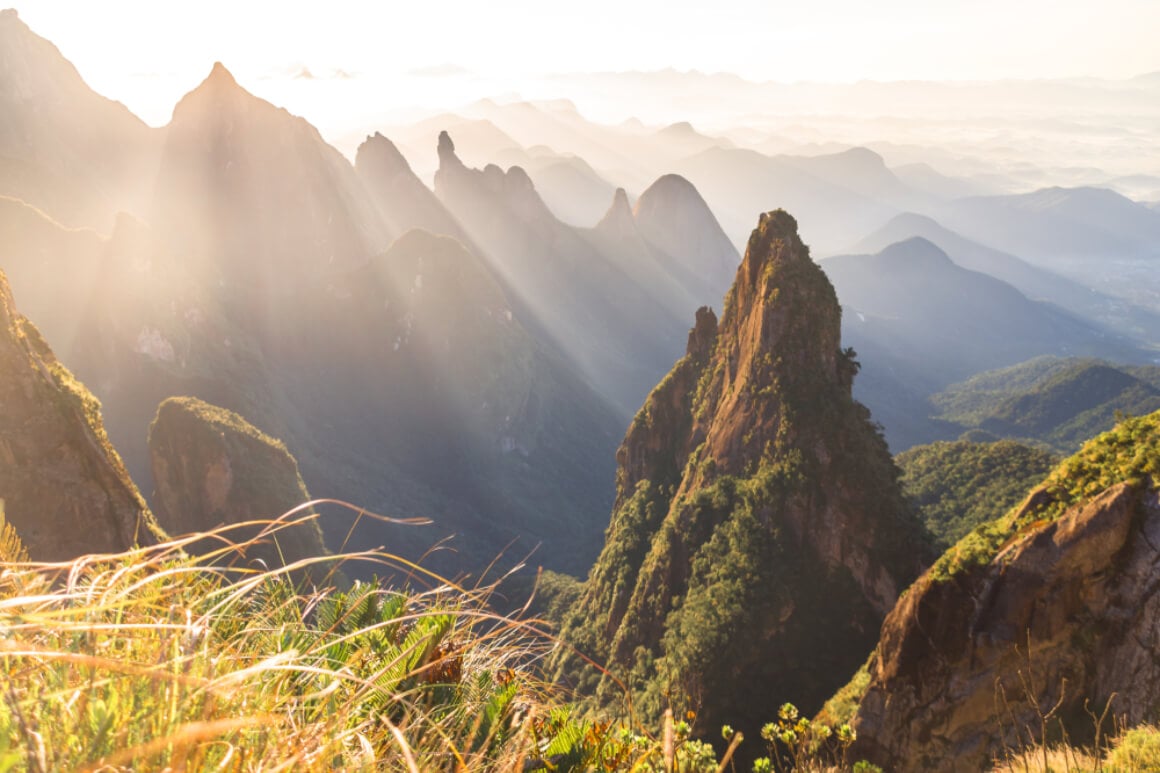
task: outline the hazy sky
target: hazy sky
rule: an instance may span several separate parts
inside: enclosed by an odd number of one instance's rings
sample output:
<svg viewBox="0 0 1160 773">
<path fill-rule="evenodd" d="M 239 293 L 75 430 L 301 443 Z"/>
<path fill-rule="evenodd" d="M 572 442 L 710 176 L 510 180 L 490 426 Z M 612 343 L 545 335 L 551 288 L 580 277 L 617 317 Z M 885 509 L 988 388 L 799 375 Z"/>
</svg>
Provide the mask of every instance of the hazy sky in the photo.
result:
<svg viewBox="0 0 1160 773">
<path fill-rule="evenodd" d="M 434 65 L 457 64 L 487 77 L 516 83 L 519 75 L 564 72 L 675 68 L 734 72 L 753 80 L 824 81 L 1069 77 L 1087 75 L 1120 78 L 1160 69 L 1160 0 L 594 0 L 564 3 L 547 0 L 427 0 L 416 2 L 336 0 L 314 3 L 231 0 L 32 0 L 15 6 L 29 26 L 58 45 L 97 90 L 125 102 L 152 123 L 167 115 L 177 97 L 202 79 L 215 59 L 223 61 L 244 81 L 295 72 L 304 67 L 322 77 L 340 70 L 363 77 L 384 77 Z"/>
</svg>

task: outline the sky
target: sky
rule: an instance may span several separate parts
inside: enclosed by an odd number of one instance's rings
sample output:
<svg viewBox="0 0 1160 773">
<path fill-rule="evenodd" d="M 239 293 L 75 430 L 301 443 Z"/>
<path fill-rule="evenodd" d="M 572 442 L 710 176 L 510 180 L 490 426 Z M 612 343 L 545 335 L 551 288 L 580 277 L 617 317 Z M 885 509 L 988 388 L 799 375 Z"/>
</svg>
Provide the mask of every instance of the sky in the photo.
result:
<svg viewBox="0 0 1160 773">
<path fill-rule="evenodd" d="M 735 73 L 752 80 L 844 82 L 863 80 L 986 80 L 1091 76 L 1120 79 L 1160 69 L 1160 0 L 697 0 L 569 0 L 426 0 L 419 2 L 333 0 L 327 3 L 159 0 L 14 0 L 23 21 L 55 43 L 99 92 L 120 100 L 152 124 L 164 123 L 177 99 L 205 76 L 214 60 L 221 60 L 243 82 L 284 79 L 305 69 L 324 80 L 346 75 L 388 83 L 425 68 L 464 68 L 488 87 L 520 89 L 520 79 L 549 73 L 676 69 Z"/>
</svg>

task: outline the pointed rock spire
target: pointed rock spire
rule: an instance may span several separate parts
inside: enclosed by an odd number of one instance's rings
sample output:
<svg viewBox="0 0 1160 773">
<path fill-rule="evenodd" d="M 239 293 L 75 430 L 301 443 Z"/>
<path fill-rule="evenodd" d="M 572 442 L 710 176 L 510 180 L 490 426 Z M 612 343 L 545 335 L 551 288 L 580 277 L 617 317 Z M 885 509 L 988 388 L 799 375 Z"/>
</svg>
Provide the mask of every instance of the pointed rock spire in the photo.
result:
<svg viewBox="0 0 1160 773">
<path fill-rule="evenodd" d="M 604 232 L 615 238 L 628 238 L 634 236 L 639 236 L 630 204 L 624 188 L 617 188 L 614 194 L 613 200 L 605 215 L 597 225 L 596 229 Z"/>
<path fill-rule="evenodd" d="M 634 420 L 618 453 L 618 490 L 605 548 L 560 637 L 608 667 L 607 676 L 597 678 L 596 701 L 610 706 L 623 700 L 623 679 L 632 673 L 634 709 L 652 721 L 684 694 L 699 704 L 696 733 L 731 722 L 745 733 L 757 733 L 785 695 L 794 695 L 810 714 L 841 684 L 837 674 L 855 670 L 873 644 L 876 628 L 923 561 L 921 527 L 908 513 L 887 448 L 862 406 L 853 401 L 840 347 L 840 308 L 833 288 L 799 239 L 795 219 L 778 210 L 761 216 L 719 325 L 711 310 L 701 307 L 689 337 L 688 353 L 654 390 Z M 564 662 L 558 676 L 583 680 L 585 666 Z"/>
<path fill-rule="evenodd" d="M 445 165 L 455 165 L 462 166 L 462 163 L 455 153 L 455 145 L 448 132 L 444 129 L 438 136 L 437 152 L 441 167 Z"/>
</svg>

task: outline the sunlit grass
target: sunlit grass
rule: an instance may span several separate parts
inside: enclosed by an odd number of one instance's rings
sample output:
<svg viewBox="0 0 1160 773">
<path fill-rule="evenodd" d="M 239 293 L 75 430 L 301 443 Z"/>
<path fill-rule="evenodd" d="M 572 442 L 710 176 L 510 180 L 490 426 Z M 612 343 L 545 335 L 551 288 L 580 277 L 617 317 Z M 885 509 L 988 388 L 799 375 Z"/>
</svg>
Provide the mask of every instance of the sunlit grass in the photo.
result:
<svg viewBox="0 0 1160 773">
<path fill-rule="evenodd" d="M 207 535 L 116 555 L 88 556 L 68 564 L 28 563 L 9 538 L 0 571 L 0 667 L 4 675 L 0 707 L 0 770 L 346 770 L 519 769 L 552 739 L 536 738 L 532 725 L 545 704 L 546 688 L 532 675 L 535 664 L 553 643 L 531 624 L 496 615 L 486 607 L 489 590 L 457 587 L 389 555 L 368 553 L 313 559 L 275 570 L 221 569 L 212 562 L 247 546 L 228 545 L 228 533 L 214 533 L 224 546 L 214 554 L 192 560 L 180 548 Z M 341 581 L 340 567 L 354 560 L 381 563 L 384 572 L 409 578 L 399 589 Z M 265 538 L 296 522 L 290 516 L 271 525 Z M 295 586 L 295 577 L 322 578 L 316 587 Z"/>
</svg>

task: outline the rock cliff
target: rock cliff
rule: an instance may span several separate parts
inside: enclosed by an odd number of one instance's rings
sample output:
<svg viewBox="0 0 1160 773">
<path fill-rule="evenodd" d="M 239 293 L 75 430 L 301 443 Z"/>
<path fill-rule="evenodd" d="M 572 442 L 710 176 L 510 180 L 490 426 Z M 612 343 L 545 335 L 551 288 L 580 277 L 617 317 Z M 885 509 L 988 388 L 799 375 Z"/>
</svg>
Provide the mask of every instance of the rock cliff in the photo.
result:
<svg viewBox="0 0 1160 773">
<path fill-rule="evenodd" d="M 4 511 L 34 560 L 65 561 L 87 553 L 115 552 L 154 542 L 161 532 L 105 434 L 97 401 L 58 360 L 33 324 L 16 310 L 6 277 L 0 271 L 0 496 L 5 502 Z"/>
<path fill-rule="evenodd" d="M 149 447 L 155 484 L 154 499 L 158 520 L 172 536 L 215 529 L 219 526 L 274 519 L 311 499 L 294 458 L 280 441 L 266 435 L 235 413 L 191 397 L 172 397 L 161 403 L 149 431 Z M 271 568 L 327 553 L 317 521 L 310 521 L 280 530 L 246 552 L 246 559 L 260 558 Z M 255 537 L 263 526 L 229 531 L 228 539 L 239 544 Z M 195 553 L 221 548 L 219 543 L 194 544 Z"/>
<path fill-rule="evenodd" d="M 784 700 L 815 707 L 833 691 L 835 677 L 845 668 L 852 672 L 873 646 L 878 623 L 919 568 L 925 553 L 923 533 L 902 499 L 892 461 L 866 410 L 850 397 L 857 362 L 839 348 L 840 311 L 833 289 L 800 240 L 794 219 L 781 210 L 761 215 L 719 322 L 710 309 L 699 310 L 683 358 L 654 390 L 632 424 L 618 453 L 618 494 L 603 551 L 564 627 L 563 638 L 610 671 L 606 677 L 563 659 L 558 674 L 575 680 L 607 707 L 624 697 L 617 680 L 627 685 L 637 714 L 652 719 L 671 703 L 698 709 L 698 731 L 715 731 L 726 721 L 754 736 Z"/>
<path fill-rule="evenodd" d="M 1084 709 L 1085 701 L 1098 712 L 1111 700 L 1111 715 L 1133 724 L 1154 718 L 1160 703 L 1160 498 L 1153 479 L 1160 470 L 1160 413 L 1128 421 L 1089 442 L 1079 453 L 1062 463 L 1017 509 L 967 535 L 916 582 L 885 620 L 878 649 L 869 664 L 869 683 L 855 718 L 860 755 L 896 771 L 972 771 L 981 769 L 1006 748 L 1018 748 L 1023 738 L 1041 736 L 1040 716 L 1057 708 L 1048 728 L 1050 739 L 1058 739 L 1061 726 L 1076 743 L 1091 737 L 1095 725 Z"/>
</svg>

